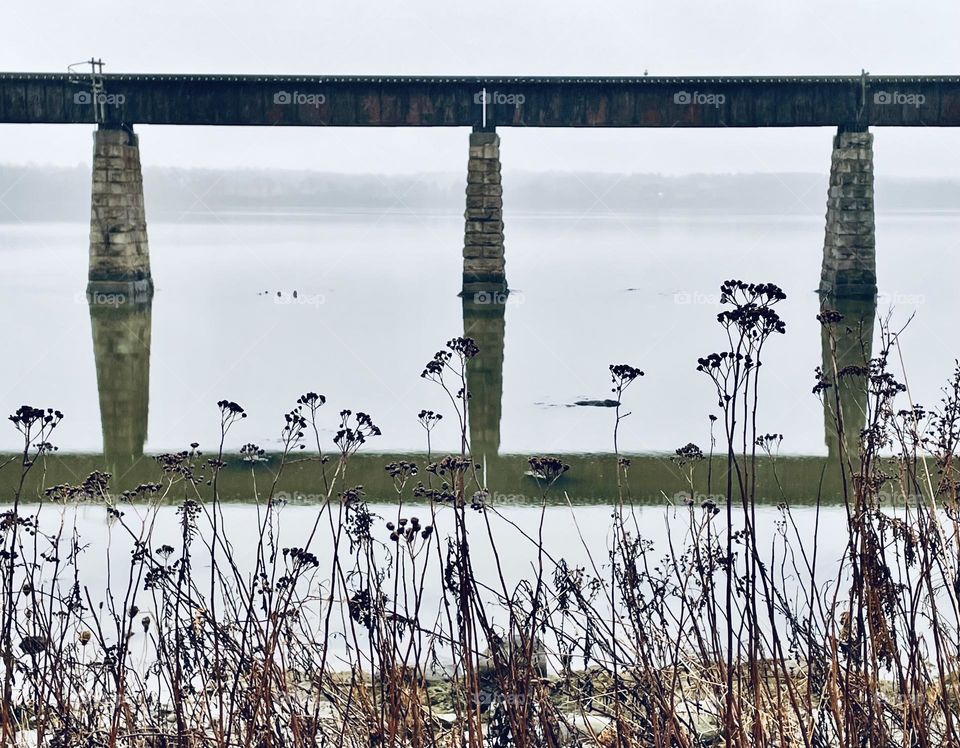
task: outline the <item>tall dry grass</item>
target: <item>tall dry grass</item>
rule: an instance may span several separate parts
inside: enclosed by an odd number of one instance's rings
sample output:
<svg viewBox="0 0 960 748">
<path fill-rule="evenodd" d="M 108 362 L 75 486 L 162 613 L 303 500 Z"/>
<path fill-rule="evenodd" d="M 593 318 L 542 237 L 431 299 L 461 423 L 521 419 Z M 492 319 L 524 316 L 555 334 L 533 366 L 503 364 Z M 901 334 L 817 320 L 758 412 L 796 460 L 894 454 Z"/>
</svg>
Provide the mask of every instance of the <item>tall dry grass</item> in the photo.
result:
<svg viewBox="0 0 960 748">
<path fill-rule="evenodd" d="M 689 478 L 691 501 L 674 508 L 666 542 L 654 546 L 630 500 L 630 461 L 620 456 L 617 437 L 642 371 L 625 363 L 609 367 L 618 403 L 612 425 L 620 492 L 605 547 L 580 547 L 585 564 L 570 561 L 570 538 L 544 536 L 545 501 L 534 533 L 517 526 L 510 542 L 528 542 L 534 563 L 519 581 L 503 560 L 505 516 L 491 503 L 469 445 L 467 365 L 478 349 L 470 339 L 454 338 L 428 362 L 422 375 L 446 392 L 462 449 L 420 465 L 400 461 L 384 466 L 394 481 L 396 516 L 378 517 L 350 478 L 351 457 L 380 432 L 370 415 L 343 410 L 335 417 L 332 446 L 322 444 L 325 398 L 307 392 L 283 418 L 280 455 L 270 457 L 253 443 L 229 456 L 223 446 L 246 414 L 228 399 L 218 403 L 222 440 L 212 455 L 192 449 L 156 457 L 157 481 L 117 495 L 99 472 L 74 485 L 50 486 L 39 504 L 25 500 L 26 475 L 42 469 L 62 414 L 23 406 L 10 419 L 23 438 L 21 456 L 0 468 L 20 473 L 0 520 L 0 649 L 4 692 L 0 720 L 4 743 L 52 746 L 657 746 L 960 746 L 957 734 L 960 560 L 955 449 L 960 438 L 960 366 L 953 372 L 937 408 L 922 409 L 892 372 L 900 333 L 882 323 L 879 354 L 848 364 L 849 323 L 826 304 L 820 316 L 831 355 L 818 371 L 813 393 L 825 401 L 842 449 L 832 468 L 842 472 L 846 492 L 841 522 L 817 502 L 804 523 L 784 504 L 772 533 L 759 527 L 755 465 L 759 456 L 775 458 L 782 436 L 757 431 L 764 358 L 786 329 L 776 309 L 785 294 L 774 285 L 728 281 L 721 286 L 720 347 L 697 362 L 718 401 L 707 450 L 690 443 L 675 453 L 676 469 Z M 323 499 L 292 546 L 276 490 L 286 465 L 311 461 Z M 249 464 L 255 528 L 230 526 L 218 493 L 218 474 L 229 459 Z M 88 547 L 69 521 L 70 505 L 97 501 L 130 551 L 121 561 L 113 548 Z M 542 497 L 562 490 L 563 460 L 544 455 L 529 460 Z M 90 557 L 103 557 L 105 588 L 91 588 L 84 567 Z M 817 543 L 825 534 L 846 539 L 841 557 L 823 557 Z M 694 476 L 708 472 L 711 498 L 694 504 Z M 176 533 L 160 529 L 159 516 L 176 506 Z M 427 441 L 440 415 L 421 410 Z"/>
</svg>

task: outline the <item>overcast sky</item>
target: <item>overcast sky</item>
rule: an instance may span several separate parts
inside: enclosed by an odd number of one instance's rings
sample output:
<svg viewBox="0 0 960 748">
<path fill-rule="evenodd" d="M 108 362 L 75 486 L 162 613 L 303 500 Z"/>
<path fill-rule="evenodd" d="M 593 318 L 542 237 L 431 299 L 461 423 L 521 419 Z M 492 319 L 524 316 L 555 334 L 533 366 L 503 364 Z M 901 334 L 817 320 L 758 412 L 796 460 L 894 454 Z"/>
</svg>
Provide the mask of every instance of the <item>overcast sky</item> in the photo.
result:
<svg viewBox="0 0 960 748">
<path fill-rule="evenodd" d="M 875 74 L 960 74 L 960 2 L 956 0 L 626 0 L 488 0 L 482 3 L 457 0 L 312 0 L 166 0 L 150 4 L 65 0 L 5 3 L 0 30 L 0 71 L 65 71 L 68 64 L 95 56 L 105 59 L 107 72 L 535 75 L 639 75 L 646 69 L 653 75 L 858 74 L 863 67 Z M 831 130 L 632 130 L 610 131 L 513 129 L 502 131 L 504 170 L 691 173 L 827 171 Z M 461 170 L 466 160 L 467 130 L 394 129 L 201 128 L 140 126 L 143 166 L 304 168 L 324 171 L 393 173 Z M 875 140 L 877 173 L 960 178 L 960 131 L 919 128 L 878 131 Z M 91 127 L 0 125 L 0 163 L 78 164 L 90 162 Z"/>
</svg>

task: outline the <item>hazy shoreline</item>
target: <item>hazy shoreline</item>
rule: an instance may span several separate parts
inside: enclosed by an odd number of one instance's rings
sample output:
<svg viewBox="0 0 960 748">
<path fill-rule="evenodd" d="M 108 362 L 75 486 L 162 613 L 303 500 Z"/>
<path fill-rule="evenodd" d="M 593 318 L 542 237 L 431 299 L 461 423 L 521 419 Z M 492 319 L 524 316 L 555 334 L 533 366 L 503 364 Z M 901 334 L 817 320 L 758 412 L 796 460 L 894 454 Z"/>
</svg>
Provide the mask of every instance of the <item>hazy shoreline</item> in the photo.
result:
<svg viewBox="0 0 960 748">
<path fill-rule="evenodd" d="M 154 221 L 211 214 L 274 217 L 280 212 L 314 218 L 320 211 L 340 216 L 372 210 L 378 214 L 457 216 L 463 211 L 465 176 L 454 172 L 401 175 L 342 174 L 306 171 L 181 169 L 164 167 L 144 169 L 144 186 L 149 218 Z M 706 215 L 715 214 L 805 216 L 823 217 L 828 175 L 808 173 L 663 176 L 655 174 L 614 174 L 570 172 L 539 173 L 518 172 L 504 175 L 505 202 L 513 216 L 609 215 L 613 216 Z M 0 223 L 87 221 L 90 196 L 89 166 L 66 167 L 0 165 Z M 878 177 L 876 183 L 877 213 L 952 213 L 960 210 L 960 181 L 939 179 Z"/>
</svg>

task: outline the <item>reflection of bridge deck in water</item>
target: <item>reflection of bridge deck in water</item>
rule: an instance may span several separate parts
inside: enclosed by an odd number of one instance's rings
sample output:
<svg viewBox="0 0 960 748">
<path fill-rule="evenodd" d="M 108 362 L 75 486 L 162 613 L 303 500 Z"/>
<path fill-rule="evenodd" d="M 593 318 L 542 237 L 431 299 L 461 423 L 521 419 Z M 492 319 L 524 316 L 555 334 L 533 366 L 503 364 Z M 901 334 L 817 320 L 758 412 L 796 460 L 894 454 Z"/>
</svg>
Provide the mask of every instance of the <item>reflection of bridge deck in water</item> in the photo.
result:
<svg viewBox="0 0 960 748">
<path fill-rule="evenodd" d="M 783 500 L 796 505 L 813 503 L 819 494 L 824 503 L 842 503 L 839 463 L 827 457 L 781 457 L 773 459 L 762 456 L 757 458 L 757 502 L 774 505 Z M 609 504 L 618 501 L 616 458 L 613 454 L 570 454 L 559 456 L 571 469 L 545 494 L 549 504 Z M 76 484 L 95 469 L 114 473 L 111 489 L 117 493 L 144 483 L 161 481 L 161 470 L 149 456 L 120 465 L 102 455 L 76 455 L 56 454 L 45 458 L 45 485 Z M 627 455 L 631 462 L 623 500 L 639 504 L 683 503 L 690 490 L 683 475 L 668 454 L 656 455 Z M 336 491 L 361 484 L 370 502 L 396 502 L 395 486 L 383 466 L 401 460 L 417 463 L 421 470 L 417 478 L 427 484 L 426 453 L 376 454 L 361 452 L 350 459 L 346 485 L 338 485 Z M 544 491 L 529 474 L 528 455 L 503 455 L 486 459 L 487 486 L 492 504 L 540 503 Z M 293 502 L 320 503 L 323 498 L 323 480 L 317 462 L 300 462 L 286 465 L 277 489 Z M 218 480 L 220 500 L 235 502 L 254 500 L 250 466 L 242 462 L 239 455 L 228 455 Z M 696 470 L 694 501 L 698 504 L 711 494 L 719 494 L 725 486 L 725 456 L 714 457 L 712 487 L 706 483 L 707 463 L 702 463 Z M 17 474 L 9 469 L 0 472 L 0 491 L 11 497 Z M 258 486 L 269 485 L 268 474 L 278 462 L 275 456 L 259 469 Z M 39 487 L 35 482 L 43 471 L 37 470 L 25 493 L 25 500 L 37 499 Z M 211 488 L 201 484 L 198 488 L 202 496 L 209 496 Z M 411 485 L 405 492 L 406 503 L 418 503 L 411 499 Z M 172 494 L 182 499 L 182 489 Z M 11 455 L 0 455 L 1 462 Z"/>
<path fill-rule="evenodd" d="M 102 455 L 53 455 L 47 458 L 45 484 L 76 483 L 95 469 L 114 473 L 114 489 L 119 491 L 161 478 L 158 465 L 143 453 L 148 416 L 151 303 L 106 307 L 90 305 L 105 451 Z M 499 454 L 503 383 L 504 341 L 507 303 L 482 304 L 468 297 L 463 302 L 464 334 L 475 339 L 481 352 L 468 366 L 469 411 L 468 416 L 472 454 L 484 470 L 492 501 L 502 503 L 539 502 L 544 492 L 529 474 L 528 456 Z M 820 495 L 826 502 L 842 500 L 840 461 L 842 453 L 836 434 L 834 404 L 838 399 L 845 426 L 847 454 L 854 454 L 867 406 L 866 380 L 862 377 L 842 378 L 836 393 L 825 396 L 824 421 L 828 457 L 758 457 L 757 498 L 765 502 L 810 503 Z M 821 308 L 841 311 L 844 321 L 822 330 L 823 370 L 832 376 L 834 370 L 863 365 L 870 359 L 876 300 L 823 298 Z M 561 457 L 572 468 L 549 490 L 547 500 L 553 503 L 606 503 L 618 500 L 616 457 L 611 454 L 571 454 Z M 679 494 L 690 491 L 685 478 L 668 454 L 632 455 L 624 497 L 640 503 L 683 502 Z M 400 460 L 418 463 L 425 483 L 426 454 L 359 454 L 352 459 L 348 475 L 348 485 L 363 485 L 370 500 L 394 500 L 394 486 L 383 465 Z M 319 501 L 323 483 L 317 463 L 288 464 L 278 489 L 301 501 Z M 249 466 L 230 458 L 219 480 L 221 498 L 233 501 L 252 500 Z M 707 463 L 698 466 L 695 482 L 696 502 L 725 486 L 726 459 L 722 454 L 713 461 L 712 485 L 707 485 Z M 0 485 L 9 496 L 13 473 L 0 472 Z"/>
</svg>

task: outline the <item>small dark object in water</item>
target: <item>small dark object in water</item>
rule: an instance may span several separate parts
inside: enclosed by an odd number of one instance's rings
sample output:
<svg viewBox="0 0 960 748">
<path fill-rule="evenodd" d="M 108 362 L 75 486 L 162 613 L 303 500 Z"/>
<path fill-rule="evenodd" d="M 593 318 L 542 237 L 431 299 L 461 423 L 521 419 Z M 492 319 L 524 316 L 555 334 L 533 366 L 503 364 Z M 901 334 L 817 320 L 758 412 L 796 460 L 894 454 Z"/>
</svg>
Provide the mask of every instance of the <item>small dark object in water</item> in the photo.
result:
<svg viewBox="0 0 960 748">
<path fill-rule="evenodd" d="M 579 406 L 602 407 L 616 407 L 620 405 L 619 401 L 611 399 L 605 399 L 601 400 L 584 400 L 576 401 L 573 405 Z"/>
</svg>

